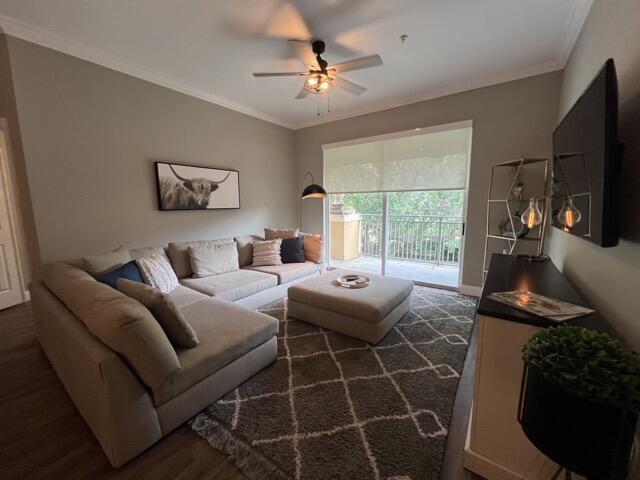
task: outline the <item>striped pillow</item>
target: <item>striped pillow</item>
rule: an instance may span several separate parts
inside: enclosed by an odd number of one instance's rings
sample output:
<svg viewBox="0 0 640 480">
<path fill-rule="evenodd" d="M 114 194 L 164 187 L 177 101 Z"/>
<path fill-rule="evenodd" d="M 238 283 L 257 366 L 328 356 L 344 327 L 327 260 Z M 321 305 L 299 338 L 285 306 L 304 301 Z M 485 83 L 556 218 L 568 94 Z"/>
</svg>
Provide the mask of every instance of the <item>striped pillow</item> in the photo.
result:
<svg viewBox="0 0 640 480">
<path fill-rule="evenodd" d="M 139 258 L 135 260 L 139 268 L 145 283 L 154 288 L 158 289 L 163 293 L 167 293 L 179 286 L 179 282 L 175 272 L 171 266 L 166 256 L 156 255 L 145 258 Z"/>
<path fill-rule="evenodd" d="M 253 242 L 253 266 L 263 266 L 280 265 L 282 264 L 280 252 L 282 239 L 278 237 L 278 239 L 262 241 L 257 241 Z"/>
</svg>

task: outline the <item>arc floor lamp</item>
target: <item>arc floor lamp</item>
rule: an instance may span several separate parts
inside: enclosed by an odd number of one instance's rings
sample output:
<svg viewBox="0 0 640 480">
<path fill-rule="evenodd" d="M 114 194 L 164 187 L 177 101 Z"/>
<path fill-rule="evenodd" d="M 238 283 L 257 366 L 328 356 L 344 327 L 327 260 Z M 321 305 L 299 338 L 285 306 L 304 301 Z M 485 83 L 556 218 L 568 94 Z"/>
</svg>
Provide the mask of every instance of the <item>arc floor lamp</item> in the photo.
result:
<svg viewBox="0 0 640 480">
<path fill-rule="evenodd" d="M 302 191 L 301 196 L 299 202 L 299 228 L 302 229 L 302 199 L 309 199 L 313 198 L 324 199 L 327 197 L 327 193 L 323 187 L 315 183 L 314 177 L 310 171 L 306 171 L 303 177 L 302 187 Z M 305 181 L 307 176 L 311 176 L 311 183 L 305 187 Z"/>
</svg>

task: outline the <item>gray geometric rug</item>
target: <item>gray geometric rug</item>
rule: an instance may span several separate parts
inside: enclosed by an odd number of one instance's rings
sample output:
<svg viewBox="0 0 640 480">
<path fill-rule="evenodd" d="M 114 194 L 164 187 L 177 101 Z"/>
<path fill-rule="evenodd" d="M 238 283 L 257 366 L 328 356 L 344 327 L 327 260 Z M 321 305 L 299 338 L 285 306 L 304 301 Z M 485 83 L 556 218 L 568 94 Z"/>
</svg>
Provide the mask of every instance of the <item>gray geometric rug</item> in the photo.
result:
<svg viewBox="0 0 640 480">
<path fill-rule="evenodd" d="M 192 428 L 213 446 L 231 455 L 247 477 L 256 480 L 291 478 L 298 480 L 334 479 L 415 480 L 438 479 L 444 456 L 451 413 L 472 329 L 476 304 L 475 299 L 446 291 L 416 286 L 412 295 L 412 308 L 377 346 L 371 346 L 361 341 L 287 317 L 285 299 L 264 307 L 260 310 L 280 320 L 278 360 L 192 419 Z"/>
</svg>

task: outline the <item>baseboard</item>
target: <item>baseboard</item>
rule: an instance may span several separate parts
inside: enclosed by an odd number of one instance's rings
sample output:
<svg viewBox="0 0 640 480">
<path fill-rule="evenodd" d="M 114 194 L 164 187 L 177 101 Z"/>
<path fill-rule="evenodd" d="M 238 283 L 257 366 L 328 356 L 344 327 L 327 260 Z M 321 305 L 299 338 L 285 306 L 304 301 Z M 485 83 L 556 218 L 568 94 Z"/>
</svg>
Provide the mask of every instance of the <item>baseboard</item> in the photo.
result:
<svg viewBox="0 0 640 480">
<path fill-rule="evenodd" d="M 23 296 L 24 302 L 29 302 L 31 299 L 30 295 L 30 291 L 29 290 L 25 290 L 23 293 Z"/>
<path fill-rule="evenodd" d="M 459 290 L 461 294 L 476 297 L 480 297 L 482 292 L 482 287 L 476 286 L 464 285 L 460 285 L 460 286 Z"/>
</svg>

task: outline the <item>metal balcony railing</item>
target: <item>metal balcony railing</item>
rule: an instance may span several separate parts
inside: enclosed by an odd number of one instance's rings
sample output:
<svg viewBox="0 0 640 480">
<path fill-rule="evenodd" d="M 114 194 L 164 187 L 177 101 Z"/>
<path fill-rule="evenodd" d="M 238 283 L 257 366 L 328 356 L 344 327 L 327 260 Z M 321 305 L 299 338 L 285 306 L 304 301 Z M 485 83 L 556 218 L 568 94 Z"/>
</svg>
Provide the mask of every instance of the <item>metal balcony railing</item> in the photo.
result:
<svg viewBox="0 0 640 480">
<path fill-rule="evenodd" d="M 456 266 L 459 264 L 462 232 L 462 217 L 419 215 L 389 215 L 388 222 L 388 259 Z M 380 257 L 382 244 L 382 215 L 372 214 L 361 214 L 360 247 L 360 255 Z"/>
</svg>

